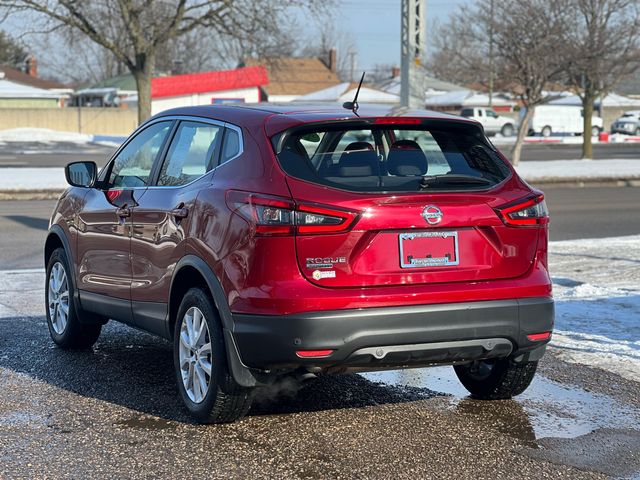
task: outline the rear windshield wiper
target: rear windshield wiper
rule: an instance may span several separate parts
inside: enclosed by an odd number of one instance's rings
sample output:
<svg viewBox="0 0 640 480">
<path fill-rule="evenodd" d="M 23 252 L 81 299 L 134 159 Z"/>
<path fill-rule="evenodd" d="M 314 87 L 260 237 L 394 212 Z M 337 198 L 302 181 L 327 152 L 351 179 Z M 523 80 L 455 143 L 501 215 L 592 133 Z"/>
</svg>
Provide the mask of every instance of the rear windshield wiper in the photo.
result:
<svg viewBox="0 0 640 480">
<path fill-rule="evenodd" d="M 490 185 L 494 182 L 485 178 L 468 175 L 458 174 L 446 174 L 440 175 L 425 177 L 424 176 L 420 183 L 420 189 L 427 189 L 433 186 L 457 184 L 460 185 Z"/>
</svg>

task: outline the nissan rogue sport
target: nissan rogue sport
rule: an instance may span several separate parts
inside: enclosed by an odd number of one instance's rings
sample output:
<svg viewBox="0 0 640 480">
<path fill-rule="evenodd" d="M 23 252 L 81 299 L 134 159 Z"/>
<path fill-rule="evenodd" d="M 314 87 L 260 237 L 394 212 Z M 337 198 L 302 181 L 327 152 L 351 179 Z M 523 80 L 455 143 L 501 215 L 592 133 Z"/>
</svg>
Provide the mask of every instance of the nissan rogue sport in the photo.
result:
<svg viewBox="0 0 640 480">
<path fill-rule="evenodd" d="M 554 310 L 547 260 L 548 214 L 542 193 L 529 187 L 487 139 L 478 122 L 423 110 L 398 115 L 393 110 L 347 111 L 338 107 L 266 106 L 206 106 L 172 109 L 149 119 L 128 138 L 99 173 L 94 162 L 71 162 L 64 171 L 71 186 L 60 198 L 52 216 L 43 256 L 46 264 L 46 311 L 50 336 L 61 349 L 90 348 L 110 318 L 172 341 L 175 373 L 182 401 L 196 420 L 205 423 L 230 422 L 243 417 L 250 407 L 253 390 L 288 374 L 323 374 L 449 364 L 474 398 L 505 400 L 526 390 L 552 333 Z"/>
</svg>

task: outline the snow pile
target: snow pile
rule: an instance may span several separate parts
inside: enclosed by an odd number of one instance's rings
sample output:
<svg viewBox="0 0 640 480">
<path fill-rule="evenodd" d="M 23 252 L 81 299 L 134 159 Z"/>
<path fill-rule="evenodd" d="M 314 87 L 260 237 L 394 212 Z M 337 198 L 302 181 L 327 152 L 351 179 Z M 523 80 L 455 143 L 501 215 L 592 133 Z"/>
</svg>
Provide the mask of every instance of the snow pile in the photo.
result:
<svg viewBox="0 0 640 480">
<path fill-rule="evenodd" d="M 59 167 L 45 168 L 0 168 L 0 192 L 26 191 L 43 190 L 65 190 L 68 186 L 64 173 L 64 168 Z"/>
<path fill-rule="evenodd" d="M 610 180 L 619 179 L 635 179 L 640 178 L 640 152 L 637 159 L 615 159 L 591 161 L 587 160 L 563 160 L 541 161 L 528 161 L 520 163 L 516 168 L 518 172 L 525 180 L 539 182 L 553 180 L 564 180 L 568 181 L 602 179 Z"/>
<path fill-rule="evenodd" d="M 554 294 L 556 301 L 556 324 L 552 343 L 564 360 L 594 366 L 617 373 L 631 380 L 640 381 L 640 236 L 556 242 L 550 243 L 550 262 L 554 284 Z"/>
<path fill-rule="evenodd" d="M 21 142 L 30 143 L 34 142 L 41 143 L 52 143 L 63 142 L 79 144 L 85 144 L 93 141 L 93 135 L 70 132 L 57 131 L 49 129 L 37 128 L 14 128 L 16 129 L 0 130 L 0 142 L 8 143 L 9 142 Z"/>
</svg>

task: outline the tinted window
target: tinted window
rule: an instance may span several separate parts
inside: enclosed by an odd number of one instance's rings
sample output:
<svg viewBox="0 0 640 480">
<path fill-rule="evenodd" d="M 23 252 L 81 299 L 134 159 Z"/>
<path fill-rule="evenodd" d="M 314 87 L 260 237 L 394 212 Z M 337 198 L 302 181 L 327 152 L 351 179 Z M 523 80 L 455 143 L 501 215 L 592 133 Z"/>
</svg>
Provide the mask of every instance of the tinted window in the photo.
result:
<svg viewBox="0 0 640 480">
<path fill-rule="evenodd" d="M 224 138 L 222 155 L 220 164 L 236 157 L 240 152 L 240 136 L 236 130 L 232 129 L 226 129 L 225 138 Z"/>
<path fill-rule="evenodd" d="M 474 116 L 474 112 L 473 109 L 467 108 L 466 109 L 462 109 L 461 114 L 461 116 L 468 117 L 472 117 Z"/>
<path fill-rule="evenodd" d="M 148 185 L 151 169 L 164 143 L 166 137 L 171 127 L 172 121 L 154 123 L 136 135 L 115 158 L 109 178 L 109 188 L 142 187 Z"/>
<path fill-rule="evenodd" d="M 161 186 L 178 186 L 187 184 L 205 174 L 215 166 L 215 155 L 222 130 L 222 126 L 187 121 L 180 123 L 161 170 L 157 183 Z"/>
<path fill-rule="evenodd" d="M 445 125 L 441 123 L 438 128 L 394 127 L 389 129 L 378 127 L 363 129 L 328 127 L 314 131 L 307 129 L 285 133 L 284 139 L 274 138 L 274 145 L 281 145 L 277 154 L 280 164 L 289 175 L 315 183 L 348 190 L 376 192 L 390 191 L 410 192 L 440 189 L 468 190 L 489 188 L 505 179 L 510 173 L 510 169 L 487 142 L 480 129 L 464 125 L 449 123 Z M 313 149 L 303 144 L 315 141 L 316 145 Z"/>
</svg>

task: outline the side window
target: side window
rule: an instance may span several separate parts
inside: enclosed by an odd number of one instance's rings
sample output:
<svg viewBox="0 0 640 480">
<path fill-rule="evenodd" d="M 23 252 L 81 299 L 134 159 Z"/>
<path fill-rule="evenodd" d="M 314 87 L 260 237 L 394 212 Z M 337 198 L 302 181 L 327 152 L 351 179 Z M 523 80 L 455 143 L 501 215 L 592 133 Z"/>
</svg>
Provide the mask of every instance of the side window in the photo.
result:
<svg viewBox="0 0 640 480">
<path fill-rule="evenodd" d="M 182 121 L 178 128 L 160 172 L 157 184 L 161 186 L 179 186 L 187 184 L 203 175 L 212 169 L 215 164 L 215 156 L 221 136 L 222 126 L 188 121 Z"/>
<path fill-rule="evenodd" d="M 226 162 L 234 158 L 240 153 L 241 149 L 240 141 L 241 141 L 239 133 L 234 129 L 227 128 L 225 135 L 220 163 L 221 164 Z"/>
<path fill-rule="evenodd" d="M 172 125 L 171 121 L 154 123 L 135 136 L 115 158 L 109 177 L 109 188 L 124 188 L 143 187 L 148 185 L 153 165 L 164 143 L 166 137 Z"/>
</svg>

